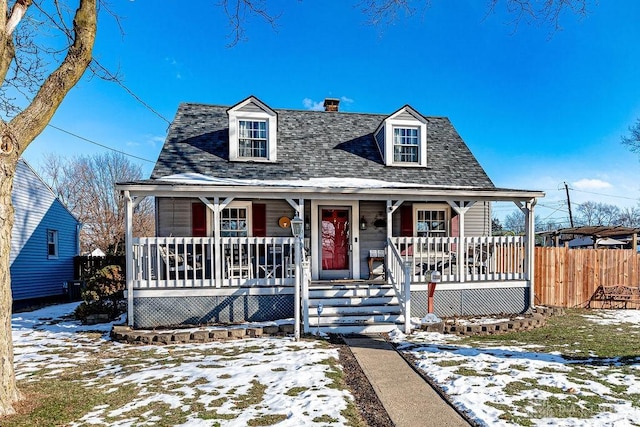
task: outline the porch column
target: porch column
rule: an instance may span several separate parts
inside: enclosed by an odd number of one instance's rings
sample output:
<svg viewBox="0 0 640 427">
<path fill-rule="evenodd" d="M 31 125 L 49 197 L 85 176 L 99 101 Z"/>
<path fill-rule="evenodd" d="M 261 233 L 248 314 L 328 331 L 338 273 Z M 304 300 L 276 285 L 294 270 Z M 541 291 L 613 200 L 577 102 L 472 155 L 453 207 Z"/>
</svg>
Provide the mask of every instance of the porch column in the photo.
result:
<svg viewBox="0 0 640 427">
<path fill-rule="evenodd" d="M 133 209 L 133 201 L 128 190 L 124 192 L 125 206 L 125 259 L 126 261 L 125 274 L 127 290 L 127 322 L 129 326 L 133 326 L 134 322 L 133 303 L 133 241 L 132 225 Z"/>
<path fill-rule="evenodd" d="M 459 241 L 456 253 L 457 260 L 458 278 L 459 282 L 465 282 L 466 276 L 465 266 L 466 266 L 465 252 L 466 248 L 465 235 L 465 214 L 475 203 L 475 201 L 458 201 L 448 200 L 447 202 L 451 207 L 459 216 Z"/>
<path fill-rule="evenodd" d="M 535 231 L 534 208 L 536 204 L 536 199 L 532 199 L 522 204 L 516 203 L 525 216 L 525 259 L 524 266 L 525 280 L 527 280 L 529 284 L 530 294 L 530 307 L 534 307 L 535 298 L 534 291 L 534 270 L 535 266 L 534 262 L 535 248 Z"/>
</svg>

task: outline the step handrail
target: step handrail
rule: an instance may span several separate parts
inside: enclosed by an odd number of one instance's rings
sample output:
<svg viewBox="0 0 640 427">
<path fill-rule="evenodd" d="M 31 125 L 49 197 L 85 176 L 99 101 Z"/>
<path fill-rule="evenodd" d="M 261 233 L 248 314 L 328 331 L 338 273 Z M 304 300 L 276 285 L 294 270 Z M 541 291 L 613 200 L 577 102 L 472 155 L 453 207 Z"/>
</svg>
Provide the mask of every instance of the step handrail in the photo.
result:
<svg viewBox="0 0 640 427">
<path fill-rule="evenodd" d="M 404 261 L 396 247 L 390 239 L 387 240 L 385 270 L 388 283 L 392 285 L 397 298 L 400 302 L 400 304 L 404 318 L 404 332 L 407 334 L 411 332 L 411 326 L 410 317 L 411 313 L 410 306 L 411 300 L 410 285 L 412 264 L 408 261 Z"/>
</svg>

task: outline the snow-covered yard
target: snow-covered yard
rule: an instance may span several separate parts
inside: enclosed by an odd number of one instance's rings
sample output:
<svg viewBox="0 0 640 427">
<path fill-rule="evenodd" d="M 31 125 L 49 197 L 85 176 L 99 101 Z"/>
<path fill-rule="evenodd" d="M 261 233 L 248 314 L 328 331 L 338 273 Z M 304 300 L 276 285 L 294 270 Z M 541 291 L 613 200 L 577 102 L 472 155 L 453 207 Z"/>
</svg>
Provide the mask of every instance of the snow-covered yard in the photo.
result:
<svg viewBox="0 0 640 427">
<path fill-rule="evenodd" d="M 211 426 L 279 425 L 284 426 L 320 425 L 350 425 L 345 414 L 353 410 L 352 395 L 340 387 L 336 379 L 341 375 L 337 349 L 322 341 L 310 340 L 296 342 L 288 338 L 263 338 L 211 343 L 158 346 L 137 346 L 114 343 L 107 338 L 112 324 L 88 327 L 63 317 L 74 309 L 75 304 L 66 304 L 14 315 L 12 321 L 17 376 L 23 389 L 34 383 L 42 386 L 52 379 L 71 377 L 73 386 L 85 392 L 86 407 L 79 409 L 70 426 L 100 425 L 121 426 L 164 425 Z M 578 341 L 590 340 L 589 330 L 603 325 L 628 336 L 640 338 L 640 311 L 616 311 L 594 310 L 582 316 L 585 325 L 560 350 L 551 346 L 484 341 L 481 345 L 455 337 L 433 333 L 392 334 L 399 348 L 413 357 L 418 367 L 445 391 L 457 407 L 468 414 L 479 426 L 640 426 L 640 344 L 637 355 L 622 357 L 575 353 Z M 562 357 L 570 352 L 575 357 Z"/>
<path fill-rule="evenodd" d="M 190 345 L 186 344 L 163 346 L 133 346 L 113 342 L 108 339 L 111 324 L 88 327 L 61 317 L 73 311 L 75 303 L 54 306 L 31 312 L 14 314 L 12 321 L 17 379 L 24 384 L 30 381 L 44 382 L 75 371 L 81 373 L 75 381 L 87 391 L 87 400 L 93 391 L 112 400 L 94 405 L 72 422 L 71 426 L 98 425 L 121 426 L 165 425 L 205 426 L 226 425 L 236 426 L 277 424 L 284 426 L 320 425 L 346 425 L 347 421 L 342 413 L 352 401 L 350 393 L 341 389 L 334 379 L 341 373 L 337 363 L 338 351 L 322 341 L 296 341 L 286 338 L 264 338 Z M 118 392 L 126 394 L 116 397 Z"/>
<path fill-rule="evenodd" d="M 491 426 L 625 426 L 640 425 L 640 343 L 636 356 L 616 357 L 599 357 L 594 354 L 577 354 L 571 357 L 563 357 L 559 351 L 550 351 L 542 345 L 505 345 L 499 342 L 486 341 L 481 345 L 460 345 L 461 338 L 433 333 L 415 333 L 408 337 L 396 332 L 394 339 L 400 349 L 415 358 L 417 366 L 432 379 L 451 399 L 454 404 L 480 425 Z M 567 341 L 562 354 L 571 354 L 581 341 L 594 340 L 589 331 L 598 325 L 615 326 L 614 333 L 640 338 L 640 310 L 594 310 L 583 316 L 584 326 L 573 334 L 573 341 Z"/>
</svg>

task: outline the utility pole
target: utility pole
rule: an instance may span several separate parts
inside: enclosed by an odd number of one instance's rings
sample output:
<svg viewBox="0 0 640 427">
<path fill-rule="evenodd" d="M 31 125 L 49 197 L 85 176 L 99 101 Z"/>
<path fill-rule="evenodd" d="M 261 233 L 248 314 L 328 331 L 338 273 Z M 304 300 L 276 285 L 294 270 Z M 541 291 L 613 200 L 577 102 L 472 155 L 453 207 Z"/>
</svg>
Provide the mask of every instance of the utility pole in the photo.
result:
<svg viewBox="0 0 640 427">
<path fill-rule="evenodd" d="M 564 184 L 566 192 L 567 201 L 568 209 L 569 213 L 570 225 L 573 229 L 574 225 L 571 207 L 569 192 L 568 185 L 565 181 Z"/>
</svg>

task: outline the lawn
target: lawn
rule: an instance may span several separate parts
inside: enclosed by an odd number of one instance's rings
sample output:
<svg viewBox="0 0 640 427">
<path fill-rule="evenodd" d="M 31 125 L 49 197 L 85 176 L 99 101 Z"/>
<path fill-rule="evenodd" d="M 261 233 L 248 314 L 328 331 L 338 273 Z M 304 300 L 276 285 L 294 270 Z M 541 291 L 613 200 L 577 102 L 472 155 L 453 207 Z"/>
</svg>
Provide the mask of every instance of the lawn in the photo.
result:
<svg viewBox="0 0 640 427">
<path fill-rule="evenodd" d="M 450 398 L 457 408 L 479 425 L 488 426 L 621 426 L 640 425 L 640 310 L 569 310 L 566 315 L 550 318 L 546 327 L 523 332 L 463 338 L 430 333 L 417 333 L 407 337 L 400 334 L 394 334 L 398 347 L 415 361 L 416 366 L 437 384 Z"/>
</svg>

